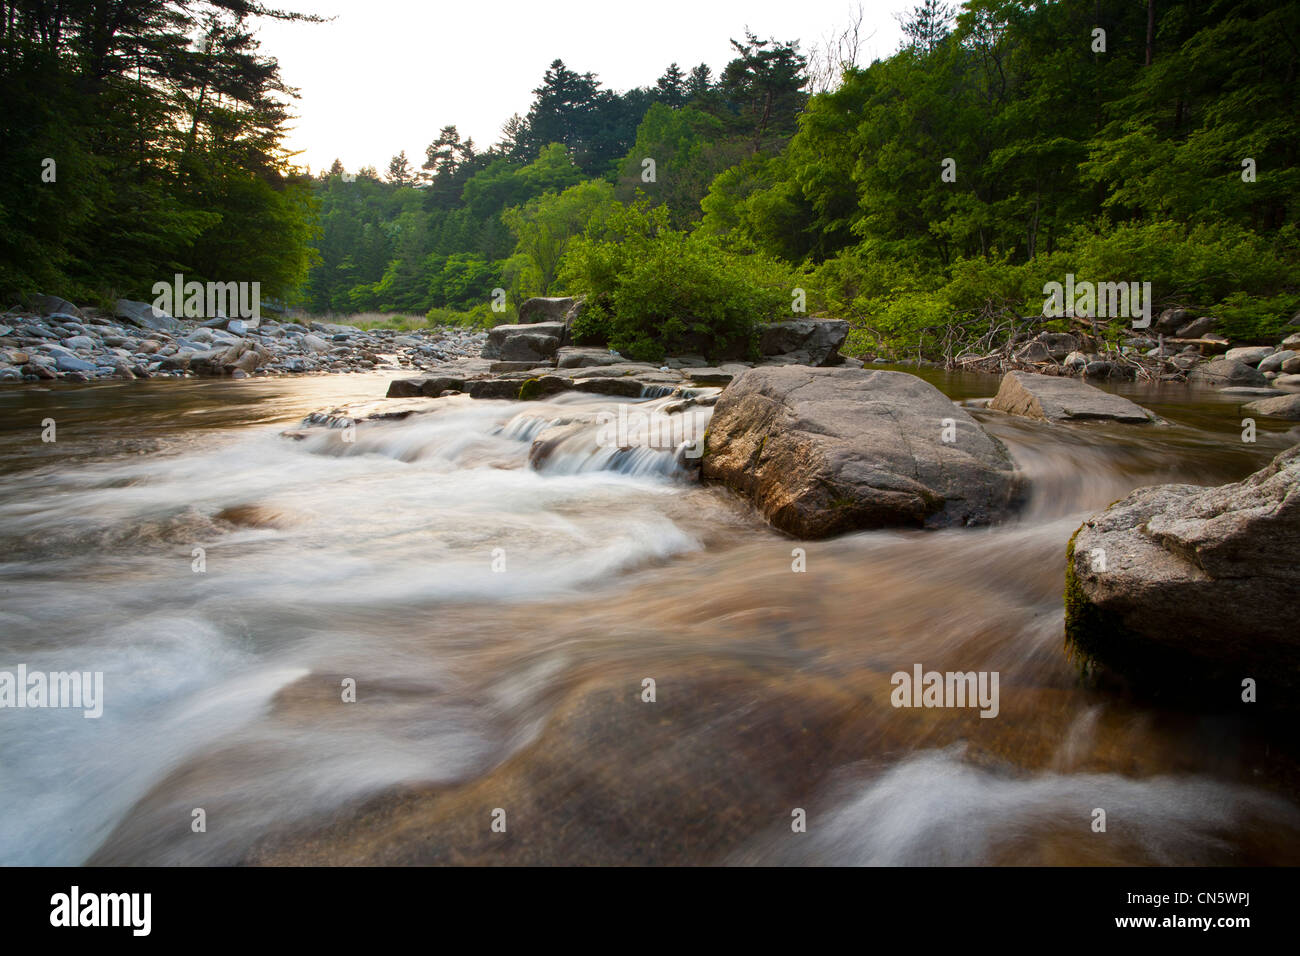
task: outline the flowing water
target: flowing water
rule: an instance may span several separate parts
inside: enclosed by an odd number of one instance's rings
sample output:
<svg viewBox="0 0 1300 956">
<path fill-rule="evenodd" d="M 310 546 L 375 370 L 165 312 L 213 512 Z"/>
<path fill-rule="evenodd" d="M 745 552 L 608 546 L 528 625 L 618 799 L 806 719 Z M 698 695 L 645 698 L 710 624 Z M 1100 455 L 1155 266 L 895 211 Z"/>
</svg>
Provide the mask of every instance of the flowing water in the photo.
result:
<svg viewBox="0 0 1300 956">
<path fill-rule="evenodd" d="M 447 398 L 434 413 L 359 425 L 351 443 L 338 428 L 292 431 L 310 411 L 383 394 L 386 378 L 352 376 L 243 382 L 195 381 L 0 391 L 0 670 L 104 672 L 103 717 L 71 709 L 0 709 L 0 863 L 566 862 L 1227 864 L 1300 862 L 1300 818 L 1291 727 L 1166 710 L 1083 686 L 1061 646 L 1065 543 L 1083 518 L 1144 483 L 1237 481 L 1297 439 L 1262 423 L 1256 443 L 1243 443 L 1236 401 L 1179 387 L 1121 387 L 1168 420 L 1169 426 L 1051 426 L 976 410 L 1029 477 L 1033 495 L 1016 521 L 988 530 L 866 532 L 823 542 L 796 542 L 770 529 L 728 491 L 695 483 L 672 449 L 610 454 L 581 423 L 620 401 L 572 394 L 532 404 Z M 890 674 L 923 669 L 999 673 L 999 712 L 892 707 Z M 992 395 L 996 378 L 928 375 L 956 400 Z M 553 422 L 578 422 L 537 466 L 529 465 L 531 439 Z M 1095 809 L 1106 810 L 1106 832 L 1094 832 Z M 50 418 L 58 440 L 41 441 Z"/>
</svg>

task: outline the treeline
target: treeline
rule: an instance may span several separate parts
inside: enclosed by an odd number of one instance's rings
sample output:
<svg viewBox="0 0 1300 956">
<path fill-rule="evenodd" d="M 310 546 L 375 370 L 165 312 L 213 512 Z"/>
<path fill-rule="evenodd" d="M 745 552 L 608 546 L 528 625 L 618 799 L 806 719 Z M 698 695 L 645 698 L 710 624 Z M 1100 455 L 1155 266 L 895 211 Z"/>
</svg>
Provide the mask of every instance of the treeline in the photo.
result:
<svg viewBox="0 0 1300 956">
<path fill-rule="evenodd" d="M 317 179 L 321 211 L 320 263 L 312 272 L 304 303 L 311 311 L 392 311 L 424 313 L 431 308 L 484 310 L 493 287 L 506 289 L 512 302 L 552 287 L 566 246 L 615 200 L 631 201 L 640 187 L 666 201 L 679 225 L 700 220 L 700 202 L 717 174 L 759 150 L 779 150 L 794 132 L 805 102 L 806 60 L 796 45 L 748 35 L 733 44 L 736 56 L 716 78 L 706 63 L 685 71 L 673 62 L 652 85 L 619 93 L 604 88 L 592 73 L 577 73 L 558 59 L 547 69 L 526 115 L 509 118 L 499 142 L 483 150 L 461 137 L 455 125 L 443 127 L 418 167 L 403 153 L 393 157 L 382 177 L 373 167 L 347 174 L 338 161 Z"/>
<path fill-rule="evenodd" d="M 313 203 L 310 181 L 295 173 L 280 144 L 292 92 L 284 87 L 275 61 L 261 52 L 250 25 L 258 16 L 300 21 L 314 18 L 272 11 L 251 0 L 68 0 L 0 0 L 0 255 L 0 291 L 9 301 L 38 289 L 85 301 L 147 295 L 153 284 L 180 272 L 199 281 L 260 281 L 265 295 L 288 298 L 302 288 L 312 257 Z"/>
<path fill-rule="evenodd" d="M 620 93 L 557 60 L 545 73 L 525 114 L 509 118 L 497 142 L 483 148 L 447 124 L 420 157 L 394 156 L 386 169 L 346 172 L 339 163 L 311 178 L 296 174 L 280 144 L 292 92 L 249 34 L 256 16 L 291 17 L 243 0 L 170 0 L 50 2 L 0 0 L 0 291 L 138 296 L 179 270 L 200 280 L 257 280 L 270 295 L 315 312 L 396 312 L 488 324 L 511 316 L 491 308 L 498 288 L 511 306 L 534 294 L 589 294 L 582 335 L 648 358 L 677 341 L 735 342 L 753 322 L 808 309 L 851 318 L 859 352 L 942 354 L 960 335 L 997 327 L 1003 316 L 1037 314 L 1049 280 L 1150 281 L 1158 306 L 1181 305 L 1216 315 L 1234 338 L 1271 338 L 1300 308 L 1300 109 L 1300 3 L 1269 0 L 970 0 L 959 9 L 925 0 L 902 20 L 906 42 L 891 57 L 859 66 L 854 26 L 817 50 L 745 33 L 722 72 L 670 65 L 654 83 Z"/>
<path fill-rule="evenodd" d="M 1045 284 L 1071 273 L 1098 281 L 1151 281 L 1157 302 L 1212 311 L 1237 338 L 1270 337 L 1300 308 L 1300 240 L 1294 218 L 1300 189 L 1300 114 L 1297 110 L 1300 5 L 1251 0 L 1057 0 L 972 0 L 959 9 L 925 0 L 902 20 L 907 42 L 894 55 L 861 67 L 841 34 L 834 81 L 810 97 L 808 59 L 796 43 L 745 37 L 721 76 L 671 66 L 653 86 L 615 95 L 557 61 L 548 71 L 527 116 L 511 118 L 501 142 L 480 153 L 446 127 L 417 171 L 396 156 L 384 180 L 369 170 L 348 184 L 337 167 L 320 178 L 325 227 L 306 299 L 313 310 L 471 310 L 485 323 L 490 289 L 505 288 L 514 302 L 533 294 L 591 292 L 597 312 L 585 323 L 590 335 L 650 357 L 685 326 L 733 338 L 739 308 L 756 320 L 806 307 L 852 318 L 859 351 L 936 353 L 951 347 L 954 331 L 989 329 L 1004 315 L 1039 313 Z M 648 258 L 662 264 L 659 286 L 640 264 Z M 640 249 L 632 260 L 618 246 Z"/>
</svg>

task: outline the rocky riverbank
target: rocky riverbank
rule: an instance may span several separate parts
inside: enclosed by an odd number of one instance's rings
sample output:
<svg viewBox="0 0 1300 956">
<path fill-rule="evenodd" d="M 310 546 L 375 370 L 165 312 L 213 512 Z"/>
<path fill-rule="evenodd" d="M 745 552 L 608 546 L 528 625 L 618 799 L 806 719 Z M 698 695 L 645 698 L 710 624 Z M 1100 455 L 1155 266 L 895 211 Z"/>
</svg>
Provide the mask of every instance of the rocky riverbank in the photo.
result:
<svg viewBox="0 0 1300 956">
<path fill-rule="evenodd" d="M 421 371 L 459 359 L 477 358 L 486 341 L 487 333 L 453 326 L 402 332 L 385 329 L 362 330 L 353 326 L 313 321 L 306 324 L 286 320 L 217 318 L 200 322 L 178 319 L 143 303 L 120 299 L 111 312 L 73 304 L 53 296 L 38 296 L 24 309 L 0 313 L 0 383 L 13 382 L 124 380 L 220 375 L 237 378 L 314 373 L 357 373 L 383 369 Z"/>
</svg>

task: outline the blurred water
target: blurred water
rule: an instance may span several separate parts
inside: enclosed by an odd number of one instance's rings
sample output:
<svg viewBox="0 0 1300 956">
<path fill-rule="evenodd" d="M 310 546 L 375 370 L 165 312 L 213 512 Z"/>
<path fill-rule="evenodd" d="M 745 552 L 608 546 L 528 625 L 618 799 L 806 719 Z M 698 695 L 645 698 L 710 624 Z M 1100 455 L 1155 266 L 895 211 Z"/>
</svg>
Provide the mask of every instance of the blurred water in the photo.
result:
<svg viewBox="0 0 1300 956">
<path fill-rule="evenodd" d="M 398 785 L 454 786 L 493 775 L 510 757 L 544 745 L 576 676 L 615 673 L 635 654 L 670 663 L 706 661 L 827 682 L 813 697 L 779 704 L 796 712 L 843 696 L 869 725 L 806 794 L 828 823 L 795 851 L 759 823 L 725 857 L 739 862 L 968 863 L 1015 861 L 1183 863 L 1295 858 L 1300 839 L 1284 780 L 1258 780 L 1259 733 L 1108 701 L 1078 687 L 1060 646 L 1064 544 L 1083 517 L 1140 485 L 1169 480 L 1214 483 L 1241 478 L 1293 440 L 1276 429 L 1243 446 L 1236 406 L 1213 393 L 1133 393 L 1172 422 L 1167 426 L 1049 426 L 976 411 L 1026 471 L 1033 494 L 1019 521 L 979 532 L 874 532 L 806 545 L 808 572 L 790 574 L 793 542 L 767 528 L 725 490 L 696 484 L 677 447 L 611 449 L 596 441 L 594 417 L 626 403 L 576 394 L 534 404 L 443 399 L 434 413 L 359 425 L 352 443 L 336 428 L 286 436 L 309 411 L 384 392 L 375 375 L 249 382 L 187 382 L 0 392 L 0 669 L 104 671 L 106 703 L 101 720 L 59 710 L 0 710 L 0 864 L 237 862 L 266 834 L 309 824 Z M 925 720 L 879 703 L 887 674 L 918 661 L 936 669 L 994 668 L 1003 673 L 1003 710 L 996 721 Z M 1100 801 L 1115 808 L 1128 834 L 1101 854 L 1075 836 L 1081 814 Z M 663 773 L 704 779 L 719 727 L 701 720 L 676 740 L 688 755 Z M 992 394 L 996 379 L 936 377 L 955 399 Z M 787 757 L 771 752 L 742 758 L 782 776 Z M 44 419 L 57 421 L 58 442 L 39 441 Z M 190 830 L 196 807 L 210 820 L 206 835 Z M 358 703 L 342 703 L 344 681 L 356 680 Z M 545 453 L 530 465 L 532 442 L 550 437 Z"/>
</svg>

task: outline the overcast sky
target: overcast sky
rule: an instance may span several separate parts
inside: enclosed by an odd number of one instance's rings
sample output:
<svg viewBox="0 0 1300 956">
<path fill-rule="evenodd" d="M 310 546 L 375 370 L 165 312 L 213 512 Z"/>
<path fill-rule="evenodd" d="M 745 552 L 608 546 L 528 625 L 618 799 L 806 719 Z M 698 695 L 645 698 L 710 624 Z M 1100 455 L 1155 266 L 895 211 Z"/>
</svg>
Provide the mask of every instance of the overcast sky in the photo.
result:
<svg viewBox="0 0 1300 956">
<path fill-rule="evenodd" d="M 653 83 L 674 60 L 684 69 L 704 61 L 717 73 L 732 57 L 728 38 L 741 38 L 746 27 L 760 36 L 800 41 L 803 53 L 837 27 L 844 27 L 858 3 L 849 0 L 453 0 L 281 0 L 270 5 L 336 18 L 326 24 L 264 23 L 259 32 L 264 52 L 278 58 L 286 83 L 301 90 L 288 146 L 301 154 L 296 161 L 317 171 L 338 156 L 349 171 L 371 164 L 383 173 L 391 156 L 404 149 L 416 168 L 441 127 L 452 123 L 484 149 L 498 140 L 501 125 L 514 113 L 525 113 L 549 63 L 558 57 L 576 72 L 594 72 L 606 87 L 619 91 Z M 914 0 L 862 0 L 864 41 L 859 63 L 888 55 L 898 48 L 901 36 L 895 14 L 912 6 Z"/>
</svg>

